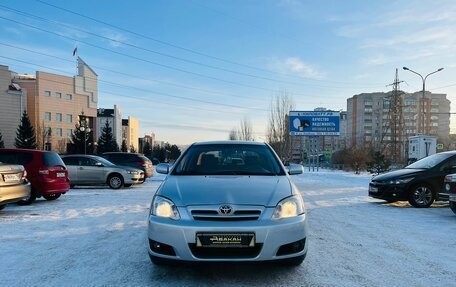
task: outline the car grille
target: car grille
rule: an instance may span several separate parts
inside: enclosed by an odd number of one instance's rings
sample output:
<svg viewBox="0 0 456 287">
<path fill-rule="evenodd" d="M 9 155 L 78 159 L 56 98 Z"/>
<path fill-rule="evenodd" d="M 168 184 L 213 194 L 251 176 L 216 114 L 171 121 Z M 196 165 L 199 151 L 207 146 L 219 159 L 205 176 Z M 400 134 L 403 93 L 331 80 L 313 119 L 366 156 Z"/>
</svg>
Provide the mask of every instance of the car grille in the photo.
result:
<svg viewBox="0 0 456 287">
<path fill-rule="evenodd" d="M 236 210 L 231 214 L 227 215 L 221 214 L 215 209 L 196 209 L 190 211 L 194 220 L 218 221 L 239 221 L 254 220 L 258 220 L 260 216 L 262 211 L 258 209 L 242 209 Z"/>
<path fill-rule="evenodd" d="M 258 256 L 262 248 L 263 244 L 257 243 L 254 247 L 236 248 L 212 247 L 197 247 L 195 243 L 190 243 L 189 247 L 193 255 L 198 258 L 207 259 L 222 259 L 245 258 L 254 258 Z"/>
</svg>

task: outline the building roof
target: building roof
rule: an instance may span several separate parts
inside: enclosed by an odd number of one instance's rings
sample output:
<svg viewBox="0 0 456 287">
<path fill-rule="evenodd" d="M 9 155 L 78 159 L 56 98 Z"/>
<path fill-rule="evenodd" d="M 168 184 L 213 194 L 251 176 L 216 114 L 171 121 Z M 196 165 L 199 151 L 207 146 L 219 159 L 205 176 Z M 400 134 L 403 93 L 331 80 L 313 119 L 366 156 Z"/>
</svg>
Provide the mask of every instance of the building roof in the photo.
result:
<svg viewBox="0 0 456 287">
<path fill-rule="evenodd" d="M 89 70 L 95 74 L 95 76 L 98 76 L 96 72 L 83 60 L 82 59 L 82 58 L 78 56 L 78 65 L 81 64 L 86 66 Z"/>
</svg>

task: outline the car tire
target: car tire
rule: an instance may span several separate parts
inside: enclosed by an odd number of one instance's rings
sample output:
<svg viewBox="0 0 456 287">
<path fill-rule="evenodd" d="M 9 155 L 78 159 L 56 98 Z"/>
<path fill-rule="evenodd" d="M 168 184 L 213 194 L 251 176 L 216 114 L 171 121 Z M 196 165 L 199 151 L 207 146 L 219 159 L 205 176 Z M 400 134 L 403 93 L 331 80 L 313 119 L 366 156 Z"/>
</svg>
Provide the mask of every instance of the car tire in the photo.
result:
<svg viewBox="0 0 456 287">
<path fill-rule="evenodd" d="M 131 187 L 133 184 L 124 184 L 124 187 L 127 188 Z"/>
<path fill-rule="evenodd" d="M 307 255 L 302 255 L 300 256 L 299 256 L 291 258 L 283 259 L 281 263 L 284 265 L 291 266 L 298 266 L 302 264 L 306 256 Z"/>
<path fill-rule="evenodd" d="M 58 193 L 56 194 L 47 194 L 42 196 L 47 200 L 50 201 L 58 199 L 61 195 L 62 194 Z"/>
<path fill-rule="evenodd" d="M 111 189 L 119 189 L 124 186 L 124 181 L 122 176 L 118 174 L 113 174 L 108 177 L 107 183 Z"/>
<path fill-rule="evenodd" d="M 8 204 L 4 204 L 0 205 L 0 210 L 3 210 L 7 205 Z"/>
<path fill-rule="evenodd" d="M 455 215 L 456 213 L 456 202 L 450 202 L 449 204 L 451 209 L 454 213 Z"/>
<path fill-rule="evenodd" d="M 23 199 L 17 202 L 18 205 L 23 206 L 32 204 L 36 200 L 37 196 L 36 191 L 32 190 L 29 197 L 25 199 Z"/>
<path fill-rule="evenodd" d="M 411 189 L 409 197 L 409 202 L 413 207 L 418 208 L 427 208 L 431 206 L 435 200 L 435 195 L 432 189 L 429 185 L 425 184 L 418 184 L 414 186 Z"/>
</svg>

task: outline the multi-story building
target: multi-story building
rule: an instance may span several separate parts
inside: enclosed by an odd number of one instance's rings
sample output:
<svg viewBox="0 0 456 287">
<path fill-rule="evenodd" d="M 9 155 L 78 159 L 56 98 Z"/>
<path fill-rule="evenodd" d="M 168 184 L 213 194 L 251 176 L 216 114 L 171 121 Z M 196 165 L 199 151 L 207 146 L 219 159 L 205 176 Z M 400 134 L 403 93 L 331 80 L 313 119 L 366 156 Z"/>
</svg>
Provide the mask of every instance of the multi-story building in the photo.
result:
<svg viewBox="0 0 456 287">
<path fill-rule="evenodd" d="M 88 126 L 96 133 L 96 126 L 95 119 L 97 115 L 98 91 L 98 84 L 97 75 L 82 59 L 78 57 L 78 74 L 72 77 L 37 71 L 34 77 L 27 75 L 16 75 L 13 80 L 27 90 L 27 109 L 31 120 L 37 132 L 37 140 L 39 148 L 49 150 L 60 152 L 65 152 L 69 143 L 71 142 L 72 133 L 82 113 L 86 116 Z"/>
<path fill-rule="evenodd" d="M 436 94 L 429 92 L 425 92 L 425 100 L 422 99 L 422 92 L 406 93 L 400 91 L 398 98 L 397 108 L 394 113 L 391 108 L 392 102 L 392 92 L 365 93 L 353 96 L 347 100 L 347 146 L 358 146 L 360 145 L 378 147 L 381 145 L 390 145 L 394 142 L 399 144 L 402 156 L 405 153 L 407 138 L 420 133 L 422 121 L 422 107 L 425 106 L 425 134 L 435 136 L 441 141 L 446 141 L 449 136 L 450 130 L 450 102 L 447 98 L 446 94 Z"/>
<path fill-rule="evenodd" d="M 106 124 L 106 120 L 107 121 L 112 130 L 113 135 L 119 147 L 121 147 L 122 141 L 122 118 L 120 109 L 115 104 L 113 109 L 98 108 L 97 112 L 96 127 L 96 138 L 98 139 L 102 132 L 103 128 Z"/>
<path fill-rule="evenodd" d="M 138 119 L 133 118 L 129 115 L 128 119 L 122 119 L 122 140 L 125 140 L 126 143 L 128 148 L 133 147 L 137 152 L 139 149 L 139 123 Z"/>
<path fill-rule="evenodd" d="M 145 137 L 139 138 L 139 152 L 144 153 L 144 147 L 146 143 L 150 143 L 149 144 L 152 149 L 155 144 L 155 134 L 153 133 L 149 134 L 151 135 L 147 135 L 143 136 Z"/>
<path fill-rule="evenodd" d="M 14 147 L 15 138 L 17 129 L 21 121 L 21 117 L 24 110 L 27 110 L 27 91 L 21 87 L 21 85 L 12 82 L 15 73 L 9 70 L 8 66 L 0 65 L 0 129 L 5 147 L 10 148 Z"/>
</svg>

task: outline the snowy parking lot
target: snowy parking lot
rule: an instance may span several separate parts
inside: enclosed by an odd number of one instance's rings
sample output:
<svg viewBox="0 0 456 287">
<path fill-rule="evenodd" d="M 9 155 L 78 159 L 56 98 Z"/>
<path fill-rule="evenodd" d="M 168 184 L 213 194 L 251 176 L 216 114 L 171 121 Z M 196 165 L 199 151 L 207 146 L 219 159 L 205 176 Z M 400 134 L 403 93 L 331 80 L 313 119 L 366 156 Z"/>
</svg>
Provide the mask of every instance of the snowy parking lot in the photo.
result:
<svg viewBox="0 0 456 287">
<path fill-rule="evenodd" d="M 146 229 L 149 205 L 153 195 L 160 183 L 159 178 L 149 179 L 145 184 L 122 190 L 111 190 L 107 188 L 75 188 L 54 202 L 40 200 L 30 206 L 10 205 L 0 213 L 0 281 L 2 286 L 85 286 L 118 285 L 141 286 L 220 286 L 224 285 L 293 286 L 454 286 L 456 278 L 456 217 L 445 203 L 437 203 L 428 209 L 415 209 L 404 203 L 389 204 L 367 197 L 369 175 L 355 175 L 350 173 L 326 171 L 305 174 L 292 177 L 305 197 L 310 229 L 308 257 L 301 266 L 292 268 L 273 265 L 251 265 L 153 266 L 148 258 Z"/>
</svg>

